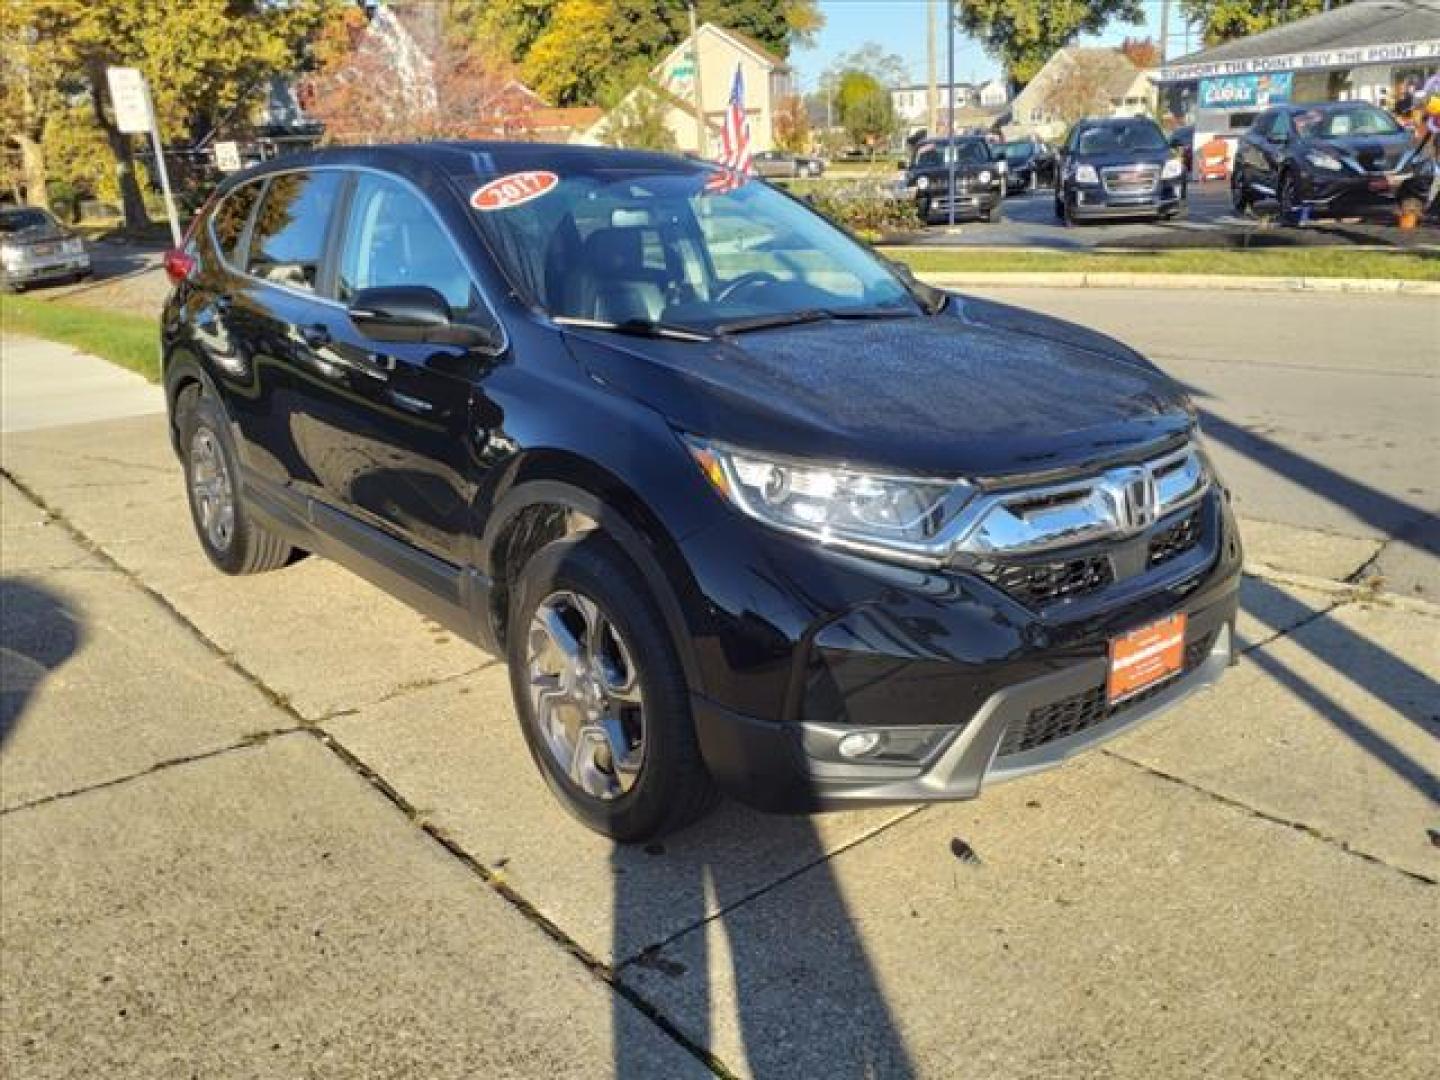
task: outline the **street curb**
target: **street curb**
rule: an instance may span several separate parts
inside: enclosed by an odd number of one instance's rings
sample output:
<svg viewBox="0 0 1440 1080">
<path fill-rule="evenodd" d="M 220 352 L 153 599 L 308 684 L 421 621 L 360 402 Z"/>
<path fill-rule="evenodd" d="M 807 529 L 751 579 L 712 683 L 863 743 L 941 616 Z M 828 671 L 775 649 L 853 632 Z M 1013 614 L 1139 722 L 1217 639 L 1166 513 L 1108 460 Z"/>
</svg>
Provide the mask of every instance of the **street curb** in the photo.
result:
<svg viewBox="0 0 1440 1080">
<path fill-rule="evenodd" d="M 959 273 L 918 273 L 920 280 L 940 288 L 997 286 L 1063 288 L 1111 288 L 1194 291 L 1199 290 L 1283 293 L 1341 293 L 1440 296 L 1440 282 L 1376 278 L 1227 276 L 1221 275 L 1097 272 L 963 272 Z"/>
<path fill-rule="evenodd" d="M 1335 597 L 1343 602 L 1365 602 L 1440 619 L 1440 605 L 1427 600 L 1371 587 L 1361 582 L 1345 582 L 1293 572 L 1260 561 L 1246 560 L 1242 567 L 1245 575 Z"/>
</svg>

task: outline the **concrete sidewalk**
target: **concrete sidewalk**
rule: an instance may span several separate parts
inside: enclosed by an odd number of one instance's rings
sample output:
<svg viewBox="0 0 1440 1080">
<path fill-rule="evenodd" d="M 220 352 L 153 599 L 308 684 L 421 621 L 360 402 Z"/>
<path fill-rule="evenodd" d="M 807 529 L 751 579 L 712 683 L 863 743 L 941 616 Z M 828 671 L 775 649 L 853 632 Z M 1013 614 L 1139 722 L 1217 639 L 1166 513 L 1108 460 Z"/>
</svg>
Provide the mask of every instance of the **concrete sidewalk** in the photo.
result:
<svg viewBox="0 0 1440 1080">
<path fill-rule="evenodd" d="M 1215 691 L 1064 769 L 992 789 L 977 803 L 794 819 L 769 818 L 733 807 L 666 843 L 621 850 L 582 830 L 557 807 L 533 768 L 516 724 L 504 669 L 366 584 L 315 558 L 251 580 L 216 575 L 195 543 L 162 417 L 143 415 L 6 435 L 0 508 L 0 642 L 5 691 L 0 752 L 0 1055 L 6 1076 L 762 1076 L 1224 1076 L 1428 1077 L 1439 1054 L 1436 892 L 1440 819 L 1440 611 L 1338 583 L 1373 556 L 1375 545 L 1279 526 L 1259 546 L 1287 570 L 1246 579 L 1243 663 Z"/>
<path fill-rule="evenodd" d="M 315 559 L 249 582 L 218 578 L 195 548 L 159 419 L 145 417 L 10 437 L 4 464 L 48 509 L 8 488 L 3 506 L 7 736 L 0 754 L 4 1060 L 15 1075 L 163 1075 L 188 1067 L 208 1075 L 677 1075 L 706 1070 L 700 1047 L 737 1075 L 1257 1075 L 1272 1067 L 1329 1075 L 1424 1076 L 1438 1048 L 1428 1008 L 1440 986 L 1433 966 L 1436 792 L 1435 615 L 1257 578 L 1247 582 L 1246 661 L 1217 691 L 1066 770 L 992 790 L 978 804 L 769 820 L 734 807 L 662 846 L 619 850 L 578 828 L 555 806 L 527 760 L 502 670 L 364 584 Z"/>
</svg>

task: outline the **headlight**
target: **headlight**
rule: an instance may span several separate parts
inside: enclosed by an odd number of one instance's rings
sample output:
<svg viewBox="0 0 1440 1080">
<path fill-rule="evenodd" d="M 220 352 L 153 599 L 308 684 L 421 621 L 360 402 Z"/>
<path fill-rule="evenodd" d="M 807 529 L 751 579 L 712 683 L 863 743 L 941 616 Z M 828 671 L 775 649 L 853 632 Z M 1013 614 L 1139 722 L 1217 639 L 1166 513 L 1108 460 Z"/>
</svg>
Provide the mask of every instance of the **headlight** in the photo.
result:
<svg viewBox="0 0 1440 1080">
<path fill-rule="evenodd" d="M 1000 176 L 1005 176 L 1008 171 L 1008 163 L 1002 161 L 997 164 L 997 171 Z"/>
<path fill-rule="evenodd" d="M 1164 165 L 1162 171 L 1162 179 L 1175 179 L 1181 177 L 1183 170 L 1183 163 L 1178 159 L 1169 159 Z"/>
<path fill-rule="evenodd" d="M 62 251 L 66 254 L 80 254 L 84 252 L 84 247 L 83 240 L 79 238 L 71 238 L 65 240 L 62 245 Z"/>
<path fill-rule="evenodd" d="M 1318 168 L 1329 171 L 1342 171 L 1343 163 L 1337 158 L 1324 152 L 1312 150 L 1306 153 L 1305 158 L 1309 163 Z"/>
<path fill-rule="evenodd" d="M 1078 183 L 1091 184 L 1095 184 L 1099 182 L 1098 174 L 1093 166 L 1086 164 L 1080 164 L 1075 168 L 1074 178 Z"/>
<path fill-rule="evenodd" d="M 929 185 L 929 178 L 925 176 L 921 176 L 916 179 L 915 184 L 918 190 L 924 191 L 928 189 Z"/>
<path fill-rule="evenodd" d="M 968 499 L 971 491 L 964 483 L 888 476 L 836 466 L 759 455 L 686 436 L 686 446 L 708 480 L 723 497 L 743 513 L 770 526 L 839 547 L 924 563 L 939 563 L 947 544 L 936 540 Z"/>
<path fill-rule="evenodd" d="M 17 263 L 22 260 L 23 254 L 22 249 L 16 246 L 7 244 L 0 247 L 0 260 L 7 264 Z"/>
<path fill-rule="evenodd" d="M 983 185 L 991 182 L 991 174 L 989 170 L 981 170 L 979 173 L 977 178 L 979 183 Z"/>
</svg>

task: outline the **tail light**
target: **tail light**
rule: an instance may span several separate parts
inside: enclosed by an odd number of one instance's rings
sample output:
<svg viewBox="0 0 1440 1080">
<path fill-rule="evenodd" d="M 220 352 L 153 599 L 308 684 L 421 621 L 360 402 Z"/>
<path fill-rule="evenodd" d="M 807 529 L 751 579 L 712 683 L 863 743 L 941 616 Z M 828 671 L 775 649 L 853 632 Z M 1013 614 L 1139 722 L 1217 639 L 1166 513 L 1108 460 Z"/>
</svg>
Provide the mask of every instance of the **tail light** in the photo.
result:
<svg viewBox="0 0 1440 1080">
<path fill-rule="evenodd" d="M 194 256 L 181 249 L 169 249 L 164 256 L 164 268 L 167 276 L 172 284 L 177 286 L 187 279 L 195 269 L 197 265 L 197 261 Z"/>
</svg>

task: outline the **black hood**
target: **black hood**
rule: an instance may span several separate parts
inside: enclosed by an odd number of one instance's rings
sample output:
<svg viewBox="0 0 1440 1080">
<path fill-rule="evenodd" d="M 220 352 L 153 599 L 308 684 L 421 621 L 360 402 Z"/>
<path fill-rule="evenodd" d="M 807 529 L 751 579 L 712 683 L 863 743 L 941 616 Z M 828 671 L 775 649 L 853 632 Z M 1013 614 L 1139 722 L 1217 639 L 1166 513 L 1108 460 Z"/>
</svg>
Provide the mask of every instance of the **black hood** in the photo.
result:
<svg viewBox="0 0 1440 1080">
<path fill-rule="evenodd" d="M 1122 344 L 1083 328 L 998 303 L 956 297 L 939 316 L 860 322 L 829 321 L 756 332 L 702 344 L 626 338 L 593 331 L 566 332 L 577 358 L 595 378 L 653 407 L 679 429 L 754 449 L 927 475 L 988 476 L 1066 468 L 1123 454 L 1175 436 L 1191 425 L 1187 399 L 1176 383 Z"/>
</svg>

